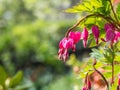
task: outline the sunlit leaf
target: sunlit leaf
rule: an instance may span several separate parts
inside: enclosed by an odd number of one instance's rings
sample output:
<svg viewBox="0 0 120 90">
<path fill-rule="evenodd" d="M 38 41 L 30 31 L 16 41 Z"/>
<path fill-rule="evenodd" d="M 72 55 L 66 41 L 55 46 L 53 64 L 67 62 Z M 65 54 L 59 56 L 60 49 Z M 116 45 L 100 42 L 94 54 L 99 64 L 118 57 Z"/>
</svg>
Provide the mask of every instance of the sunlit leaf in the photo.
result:
<svg viewBox="0 0 120 90">
<path fill-rule="evenodd" d="M 66 12 L 71 13 L 76 13 L 80 12 L 85 11 L 89 12 L 89 9 L 83 5 L 81 4 L 78 5 L 73 7 L 66 10 Z"/>
<path fill-rule="evenodd" d="M 102 7 L 103 6 L 101 2 L 101 0 L 91 0 L 92 7 L 93 6 L 96 8 Z"/>
<path fill-rule="evenodd" d="M 14 87 L 20 83 L 23 77 L 23 72 L 22 71 L 18 71 L 16 75 L 12 77 L 11 81 L 10 79 L 10 83 L 9 87 Z"/>
<path fill-rule="evenodd" d="M 7 80 L 7 74 L 3 67 L 1 65 L 0 68 L 0 85 L 4 85 L 5 83 L 6 78 Z"/>
</svg>

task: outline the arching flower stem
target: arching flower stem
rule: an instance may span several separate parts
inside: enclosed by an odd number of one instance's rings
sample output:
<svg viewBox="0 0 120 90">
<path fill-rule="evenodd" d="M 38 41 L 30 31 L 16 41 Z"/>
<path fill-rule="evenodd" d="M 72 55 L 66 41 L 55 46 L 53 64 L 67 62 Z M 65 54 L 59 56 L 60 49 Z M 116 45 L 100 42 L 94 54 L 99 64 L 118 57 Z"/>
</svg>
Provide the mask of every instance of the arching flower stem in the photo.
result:
<svg viewBox="0 0 120 90">
<path fill-rule="evenodd" d="M 97 13 L 96 14 L 92 14 L 86 15 L 86 16 L 82 18 L 76 23 L 71 27 L 69 28 L 65 35 L 65 37 L 68 37 L 69 32 L 73 30 L 75 30 L 76 27 L 80 25 L 80 23 L 90 17 L 96 16 L 94 17 L 100 17 L 104 19 L 108 22 L 111 23 L 115 23 L 115 27 L 118 29 L 119 29 L 118 26 L 120 27 L 120 25 L 113 20 L 110 16 L 104 16 L 103 14 Z"/>
</svg>

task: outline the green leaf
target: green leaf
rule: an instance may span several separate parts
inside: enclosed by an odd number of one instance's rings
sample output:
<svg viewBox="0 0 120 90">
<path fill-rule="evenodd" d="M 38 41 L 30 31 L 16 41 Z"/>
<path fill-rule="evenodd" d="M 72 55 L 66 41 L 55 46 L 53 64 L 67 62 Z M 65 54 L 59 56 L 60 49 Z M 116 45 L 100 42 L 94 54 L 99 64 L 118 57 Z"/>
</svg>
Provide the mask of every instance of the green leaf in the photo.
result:
<svg viewBox="0 0 120 90">
<path fill-rule="evenodd" d="M 7 80 L 7 74 L 2 66 L 0 66 L 0 85 L 4 85 L 5 83 L 6 78 Z"/>
<path fill-rule="evenodd" d="M 16 75 L 10 80 L 10 85 L 8 86 L 12 88 L 13 87 L 14 87 L 20 83 L 23 77 L 23 72 L 22 71 L 18 71 Z"/>
<path fill-rule="evenodd" d="M 80 5 L 77 5 L 73 7 L 66 10 L 66 12 L 71 13 L 76 13 L 80 12 L 85 11 L 89 12 L 89 9 L 83 5 L 82 4 L 78 4 Z"/>
<path fill-rule="evenodd" d="M 94 37 L 91 33 L 90 35 L 89 42 L 90 42 L 89 47 L 93 47 L 96 46 L 96 41 L 95 43 Z"/>
<path fill-rule="evenodd" d="M 105 51 L 104 56 L 108 62 L 112 63 L 115 57 L 114 50 L 113 50 L 109 48 L 107 49 L 106 50 L 105 48 L 104 53 Z"/>
<path fill-rule="evenodd" d="M 120 18 L 120 3 L 119 3 L 116 9 L 116 13 L 118 17 L 119 20 Z"/>
<path fill-rule="evenodd" d="M 66 12 L 72 13 L 85 12 L 92 12 L 94 9 L 90 1 L 86 1 L 81 4 L 79 4 L 71 8 L 66 10 Z M 93 4 L 94 4 L 94 3 L 93 2 Z"/>
<path fill-rule="evenodd" d="M 93 48 L 91 53 L 90 54 L 92 58 L 95 58 L 99 60 L 104 57 L 102 53 L 97 49 Z"/>
<path fill-rule="evenodd" d="M 98 10 L 94 11 L 105 15 L 109 15 L 111 10 L 110 9 L 110 5 L 108 1 L 106 0 L 101 0 L 101 7 L 95 8 Z"/>
<path fill-rule="evenodd" d="M 103 6 L 101 2 L 101 0 L 91 0 L 91 3 L 93 7 L 98 8 Z"/>
<path fill-rule="evenodd" d="M 89 19 L 88 17 L 85 21 L 85 24 L 95 24 L 96 19 L 94 18 L 96 17 L 90 17 Z"/>
</svg>

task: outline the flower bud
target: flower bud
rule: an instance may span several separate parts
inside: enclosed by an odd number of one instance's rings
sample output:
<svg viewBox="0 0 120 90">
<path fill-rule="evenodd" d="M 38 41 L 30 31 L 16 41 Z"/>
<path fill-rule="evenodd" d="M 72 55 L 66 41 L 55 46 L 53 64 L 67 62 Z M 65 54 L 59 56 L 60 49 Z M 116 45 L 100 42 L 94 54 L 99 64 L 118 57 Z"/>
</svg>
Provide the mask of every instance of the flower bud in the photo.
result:
<svg viewBox="0 0 120 90">
<path fill-rule="evenodd" d="M 81 39 L 83 39 L 83 44 L 86 49 L 88 37 L 88 31 L 86 27 L 85 27 L 81 35 Z"/>
<path fill-rule="evenodd" d="M 97 25 L 93 25 L 92 28 L 92 32 L 94 35 L 94 39 L 95 37 L 96 44 L 98 44 L 99 32 L 100 34 L 99 29 Z"/>
<path fill-rule="evenodd" d="M 85 87 L 83 87 L 82 90 L 87 90 L 87 88 Z"/>
</svg>

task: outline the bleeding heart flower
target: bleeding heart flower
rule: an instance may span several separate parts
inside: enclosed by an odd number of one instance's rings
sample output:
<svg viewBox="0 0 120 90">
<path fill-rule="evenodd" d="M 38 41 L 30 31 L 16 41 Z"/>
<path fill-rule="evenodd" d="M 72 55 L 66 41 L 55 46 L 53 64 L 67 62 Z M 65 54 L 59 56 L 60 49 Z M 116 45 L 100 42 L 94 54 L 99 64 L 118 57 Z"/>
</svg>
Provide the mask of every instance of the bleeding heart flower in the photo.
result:
<svg viewBox="0 0 120 90">
<path fill-rule="evenodd" d="M 66 37 L 62 39 L 59 44 L 59 48 L 68 48 L 66 49 L 72 48 L 74 43 L 72 42 L 74 42 L 73 39 L 67 38 Z"/>
<path fill-rule="evenodd" d="M 114 31 L 113 31 L 110 29 L 106 31 L 106 42 L 109 42 L 110 40 L 110 42 L 114 40 L 115 35 Z"/>
<path fill-rule="evenodd" d="M 97 25 L 93 25 L 92 28 L 92 33 L 93 33 L 95 38 L 96 44 L 98 44 L 99 34 L 99 32 L 100 34 L 99 29 Z"/>
<path fill-rule="evenodd" d="M 75 47 L 73 41 L 74 43 L 73 39 L 69 38 L 65 38 L 67 37 L 63 38 L 60 42 L 59 45 L 58 58 L 64 60 L 64 61 L 67 60 L 68 56 L 68 49 L 73 48 Z"/>
<path fill-rule="evenodd" d="M 116 33 L 115 35 L 115 28 L 114 24 L 108 23 L 107 22 L 104 26 L 104 29 L 106 33 L 105 40 L 104 38 L 100 39 L 105 42 L 110 42 L 108 43 L 113 44 Z"/>
<path fill-rule="evenodd" d="M 114 25 L 110 23 L 106 23 L 104 27 L 104 29 L 107 33 L 107 30 L 113 30 L 114 32 L 115 28 Z"/>
<path fill-rule="evenodd" d="M 73 32 L 71 31 L 68 36 L 68 38 L 72 38 L 73 39 L 75 44 L 78 43 L 79 39 L 80 41 L 81 33 L 79 31 Z"/>
<path fill-rule="evenodd" d="M 88 37 L 88 31 L 86 27 L 85 27 L 81 35 L 81 39 L 83 39 L 83 44 L 85 48 L 86 48 Z"/>
<path fill-rule="evenodd" d="M 84 86 L 82 90 L 87 90 L 86 86 L 85 88 Z"/>
<path fill-rule="evenodd" d="M 117 90 L 120 90 L 120 73 L 118 76 L 118 81 Z"/>
<path fill-rule="evenodd" d="M 79 32 L 70 32 L 68 36 L 68 37 L 63 38 L 60 42 L 59 45 L 58 58 L 65 61 L 67 60 L 69 55 L 68 54 L 69 49 L 72 49 L 74 52 L 76 48 L 76 45 L 74 44 L 78 43 L 78 42 L 80 39 L 81 33 Z"/>
<path fill-rule="evenodd" d="M 120 73 L 118 76 L 118 84 L 120 87 Z"/>
<path fill-rule="evenodd" d="M 65 61 L 68 59 L 68 50 L 66 49 L 59 49 L 58 54 L 58 58 Z"/>
<path fill-rule="evenodd" d="M 88 80 L 87 84 L 88 90 L 91 90 L 91 82 Z"/>
<path fill-rule="evenodd" d="M 115 36 L 113 41 L 115 44 L 118 40 L 119 42 L 120 36 L 120 32 L 116 31 L 115 32 Z"/>
</svg>

